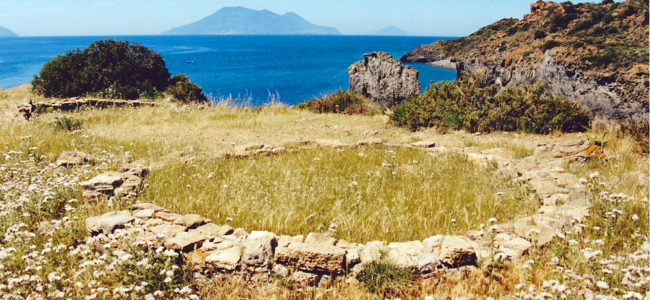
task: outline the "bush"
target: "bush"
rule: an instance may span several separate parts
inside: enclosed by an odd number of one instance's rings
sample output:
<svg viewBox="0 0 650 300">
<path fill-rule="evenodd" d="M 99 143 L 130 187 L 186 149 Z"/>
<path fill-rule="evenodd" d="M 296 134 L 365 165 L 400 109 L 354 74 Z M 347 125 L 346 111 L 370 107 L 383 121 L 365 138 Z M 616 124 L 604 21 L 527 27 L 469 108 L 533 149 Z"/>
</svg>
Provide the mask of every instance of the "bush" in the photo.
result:
<svg viewBox="0 0 650 300">
<path fill-rule="evenodd" d="M 499 52 L 503 52 L 507 50 L 508 48 L 508 46 L 506 45 L 502 45 L 501 47 L 500 45 Z"/>
<path fill-rule="evenodd" d="M 202 92 L 202 88 L 196 84 L 192 82 L 183 74 L 178 74 L 173 77 L 170 81 L 169 86 L 166 91 L 170 94 L 176 99 L 182 101 L 186 103 L 195 102 L 204 102 L 208 100 Z"/>
<path fill-rule="evenodd" d="M 568 10 L 566 15 L 564 15 L 560 13 L 556 13 L 551 16 L 550 28 L 551 32 L 555 32 L 559 29 L 563 29 L 567 28 L 567 27 L 571 21 L 575 20 L 579 16 L 575 13 L 568 13 Z"/>
<path fill-rule="evenodd" d="M 585 19 L 578 21 L 576 25 L 570 30 L 569 34 L 574 34 L 577 32 L 585 30 L 590 28 L 594 25 L 594 21 L 591 19 Z"/>
<path fill-rule="evenodd" d="M 557 41 L 553 40 L 550 40 L 543 44 L 541 48 L 543 51 L 547 51 L 548 50 L 556 47 L 561 46 L 561 43 Z"/>
<path fill-rule="evenodd" d="M 624 16 L 628 16 L 635 15 L 637 12 L 636 8 L 634 6 L 630 5 L 628 5 L 624 10 L 623 14 Z"/>
<path fill-rule="evenodd" d="M 610 34 L 614 34 L 618 33 L 618 29 L 615 26 L 611 26 L 607 28 L 607 33 Z"/>
<path fill-rule="evenodd" d="M 515 27 L 512 27 L 507 30 L 507 34 L 510 36 L 513 35 L 519 31 L 519 28 Z"/>
<path fill-rule="evenodd" d="M 457 81 L 435 83 L 428 87 L 426 91 L 422 96 L 410 100 L 396 107 L 390 121 L 399 126 L 407 127 L 411 130 L 436 126 L 442 129 L 458 130 L 463 129 L 471 132 L 516 131 L 536 133 L 548 133 L 554 130 L 559 130 L 563 132 L 578 132 L 585 131 L 590 125 L 591 119 L 587 111 L 580 108 L 577 104 L 548 96 L 543 85 L 539 84 L 508 88 L 499 93 L 500 88 L 495 85 L 486 85 L 486 79 L 481 75 L 468 75 L 464 72 Z"/>
<path fill-rule="evenodd" d="M 377 104 L 348 90 L 340 90 L 330 95 L 325 95 L 297 105 L 295 108 L 309 110 L 315 113 L 335 113 L 356 114 L 371 115 L 378 114 L 383 112 L 383 108 Z"/>
<path fill-rule="evenodd" d="M 73 118 L 69 118 L 64 116 L 65 117 L 59 118 L 57 117 L 52 125 L 53 125 L 54 129 L 64 131 L 62 130 L 71 131 L 79 130 L 82 128 L 84 121 L 82 120 L 78 120 Z"/>
<path fill-rule="evenodd" d="M 137 99 L 141 94 L 154 89 L 163 90 L 167 87 L 170 75 L 164 61 L 160 55 L 139 44 L 109 40 L 95 42 L 82 51 L 76 50 L 60 56 L 46 63 L 41 70 L 40 75 L 34 76 L 32 83 L 34 92 L 47 97 L 74 97 L 88 95 L 94 95 L 111 98 L 130 99 Z"/>
<path fill-rule="evenodd" d="M 540 28 L 536 30 L 534 34 L 534 39 L 541 39 L 546 37 L 547 35 L 546 31 L 544 29 Z"/>
<path fill-rule="evenodd" d="M 603 27 L 597 26 L 598 27 L 594 27 L 592 31 L 592 35 L 597 36 L 602 36 L 606 31 Z"/>
<path fill-rule="evenodd" d="M 404 268 L 400 268 L 390 263 L 381 261 L 383 262 L 375 262 L 366 266 L 364 270 L 360 272 L 357 278 L 359 281 L 368 292 L 381 295 L 384 297 L 390 297 L 394 296 L 402 290 L 414 284 L 414 282 L 417 276 L 415 270 Z"/>
</svg>

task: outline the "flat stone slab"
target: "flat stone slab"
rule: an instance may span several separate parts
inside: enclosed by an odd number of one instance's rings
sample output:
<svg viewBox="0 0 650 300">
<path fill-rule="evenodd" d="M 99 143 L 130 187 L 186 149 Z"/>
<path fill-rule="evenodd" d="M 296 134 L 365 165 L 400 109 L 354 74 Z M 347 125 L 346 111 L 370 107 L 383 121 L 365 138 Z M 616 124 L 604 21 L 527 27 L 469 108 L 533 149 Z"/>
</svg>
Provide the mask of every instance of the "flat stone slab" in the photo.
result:
<svg viewBox="0 0 650 300">
<path fill-rule="evenodd" d="M 103 231 L 102 226 L 102 221 L 107 218 L 120 215 L 122 216 L 126 216 L 130 217 L 131 213 L 128 211 L 115 211 L 100 215 L 102 216 L 91 217 L 86 219 L 86 229 L 89 233 L 94 234 L 98 234 Z"/>
<path fill-rule="evenodd" d="M 183 226 L 189 228 L 195 228 L 201 225 L 202 225 L 213 222 L 209 219 L 204 218 L 199 215 L 193 214 L 187 214 L 189 215 L 185 215 L 180 218 L 175 220 L 174 224 Z"/>
<path fill-rule="evenodd" d="M 230 271 L 234 271 L 237 267 L 240 261 L 243 251 L 243 247 L 233 247 L 228 249 L 216 252 L 205 258 L 206 263 L 210 264 L 216 268 Z"/>
<path fill-rule="evenodd" d="M 424 246 L 422 242 L 418 241 L 412 241 L 410 242 L 396 243 L 392 243 L 387 246 L 386 260 L 391 262 L 397 266 L 403 268 L 418 268 L 418 257 L 423 252 Z"/>
<path fill-rule="evenodd" d="M 159 234 L 164 233 L 169 237 L 173 237 L 177 235 L 178 233 L 185 232 L 187 228 L 179 225 L 167 224 L 162 224 L 164 225 L 160 225 L 148 228 L 147 229 L 155 234 Z"/>
<path fill-rule="evenodd" d="M 132 222 L 136 219 L 132 216 L 122 215 L 118 215 L 105 218 L 101 219 L 101 227 L 104 234 L 110 234 L 117 229 L 124 228 L 125 224 Z"/>
<path fill-rule="evenodd" d="M 343 264 L 345 260 L 346 251 L 340 248 L 330 245 L 318 243 L 314 244 L 292 244 L 287 248 L 286 263 L 302 271 L 315 272 L 325 272 L 335 274 L 340 274 L 343 270 Z"/>
<path fill-rule="evenodd" d="M 441 244 L 440 253 L 441 262 L 454 268 L 470 265 L 476 265 L 476 249 L 479 248 L 477 243 L 464 236 L 446 236 Z"/>
<path fill-rule="evenodd" d="M 203 243 L 207 238 L 201 235 L 194 235 L 190 234 L 190 236 L 182 237 L 175 237 L 169 238 L 165 240 L 164 245 L 166 248 L 178 251 L 187 252 L 197 249 L 201 247 Z"/>
<path fill-rule="evenodd" d="M 139 204 L 134 204 L 132 207 L 133 210 L 142 210 L 151 209 L 155 211 L 157 213 L 162 212 L 169 213 L 169 211 L 155 204 L 151 203 L 137 203 Z"/>
<path fill-rule="evenodd" d="M 91 191 L 104 192 L 112 192 L 122 184 L 124 179 L 124 174 L 115 172 L 106 172 L 108 173 L 101 174 L 87 181 L 81 182 L 80 185 L 83 189 Z"/>
</svg>

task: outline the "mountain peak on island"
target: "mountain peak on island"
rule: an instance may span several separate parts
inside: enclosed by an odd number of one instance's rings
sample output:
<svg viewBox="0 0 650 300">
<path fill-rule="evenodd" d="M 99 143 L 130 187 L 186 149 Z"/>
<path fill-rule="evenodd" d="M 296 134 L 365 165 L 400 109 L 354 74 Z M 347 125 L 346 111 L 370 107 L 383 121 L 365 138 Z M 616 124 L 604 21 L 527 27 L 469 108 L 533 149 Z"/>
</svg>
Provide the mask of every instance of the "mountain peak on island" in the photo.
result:
<svg viewBox="0 0 650 300">
<path fill-rule="evenodd" d="M 205 18 L 190 24 L 174 28 L 162 33 L 164 35 L 339 35 L 337 28 L 314 25 L 293 12 L 288 12 L 283 15 L 276 14 L 268 10 L 256 10 L 240 7 L 225 7 Z"/>
<path fill-rule="evenodd" d="M 0 37 L 17 37 L 19 36 L 10 30 L 6 28 L 0 26 Z"/>
<path fill-rule="evenodd" d="M 406 32 L 399 28 L 395 26 L 389 26 L 379 30 L 369 33 L 369 35 L 376 36 L 404 36 L 408 35 Z"/>
</svg>

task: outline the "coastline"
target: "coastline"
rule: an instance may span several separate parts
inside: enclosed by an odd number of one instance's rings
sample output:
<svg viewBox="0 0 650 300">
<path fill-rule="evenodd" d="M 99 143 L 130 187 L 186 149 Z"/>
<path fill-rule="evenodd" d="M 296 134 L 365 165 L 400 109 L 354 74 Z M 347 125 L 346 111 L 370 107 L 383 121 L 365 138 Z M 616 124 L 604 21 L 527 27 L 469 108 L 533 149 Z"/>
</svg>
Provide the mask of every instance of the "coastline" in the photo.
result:
<svg viewBox="0 0 650 300">
<path fill-rule="evenodd" d="M 439 67 L 447 69 L 457 70 L 457 65 L 449 59 L 444 59 L 446 60 L 442 60 L 433 62 L 428 62 L 427 64 L 435 67 Z"/>
</svg>

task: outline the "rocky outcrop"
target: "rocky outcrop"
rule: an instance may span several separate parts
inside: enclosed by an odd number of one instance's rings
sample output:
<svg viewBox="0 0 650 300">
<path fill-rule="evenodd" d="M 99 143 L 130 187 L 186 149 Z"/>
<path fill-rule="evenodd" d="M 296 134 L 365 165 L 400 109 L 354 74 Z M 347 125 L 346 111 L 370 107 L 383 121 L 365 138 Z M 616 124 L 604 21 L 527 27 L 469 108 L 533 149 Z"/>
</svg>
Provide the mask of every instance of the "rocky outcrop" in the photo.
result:
<svg viewBox="0 0 650 300">
<path fill-rule="evenodd" d="M 624 14 L 627 7 L 637 5 L 629 0 L 616 4 L 587 4 L 576 7 L 566 3 L 545 2 L 540 0 L 531 5 L 531 14 L 525 15 L 523 19 L 505 19 L 485 27 L 469 36 L 454 40 L 436 42 L 430 45 L 422 45 L 400 58 L 404 62 L 418 62 L 449 67 L 455 66 L 459 77 L 462 72 L 473 73 L 483 72 L 487 78 L 486 83 L 505 87 L 532 84 L 540 82 L 545 84 L 550 94 L 576 103 L 596 117 L 621 121 L 630 120 L 647 120 L 649 116 L 649 69 L 647 61 L 648 27 L 645 23 L 648 19 L 643 10 L 623 18 L 619 17 L 608 21 L 593 21 L 593 28 L 583 29 L 576 34 L 573 30 L 580 20 L 592 20 L 592 13 L 596 11 L 610 11 L 613 17 Z M 576 19 L 559 28 L 553 21 L 559 15 Z M 594 29 L 619 28 L 616 34 L 594 34 Z M 585 38 L 585 34 L 592 37 Z"/>
<path fill-rule="evenodd" d="M 419 96 L 421 92 L 421 85 L 418 78 L 420 72 L 413 70 L 412 66 L 405 66 L 388 54 L 384 52 L 375 52 L 364 55 L 364 60 L 352 64 L 348 69 L 350 89 L 357 94 L 368 98 L 378 103 L 390 108 L 410 98 Z"/>
</svg>

